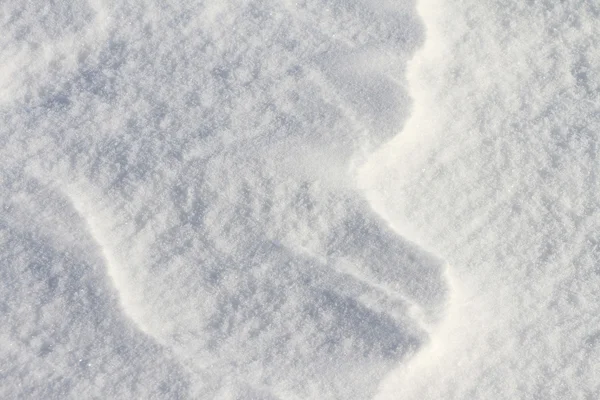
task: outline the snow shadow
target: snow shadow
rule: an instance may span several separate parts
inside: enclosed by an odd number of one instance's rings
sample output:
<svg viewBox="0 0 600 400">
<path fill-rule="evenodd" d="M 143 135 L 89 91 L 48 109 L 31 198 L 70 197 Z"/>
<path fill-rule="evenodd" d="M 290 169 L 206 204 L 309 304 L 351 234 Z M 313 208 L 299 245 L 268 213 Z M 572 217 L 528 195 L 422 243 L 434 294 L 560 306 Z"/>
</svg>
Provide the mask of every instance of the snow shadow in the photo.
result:
<svg viewBox="0 0 600 400">
<path fill-rule="evenodd" d="M 80 315 L 80 304 L 69 300 L 82 279 L 116 294 L 115 301 L 106 293 L 89 301 L 102 309 L 84 308 L 87 312 L 119 319 L 121 313 L 155 345 L 160 344 L 191 376 L 189 392 L 178 392 L 177 398 L 272 398 L 365 399 L 372 395 L 385 374 L 414 354 L 428 339 L 427 327 L 441 319 L 447 295 L 443 261 L 396 234 L 371 209 L 354 183 L 354 170 L 369 153 L 398 133 L 410 112 L 410 101 L 403 86 L 405 65 L 425 38 L 413 2 L 317 1 L 294 2 L 133 2 L 94 9 L 109 17 L 99 38 L 73 48 L 75 65 L 42 71 L 27 100 L 17 99 L 2 108 L 6 126 L 0 130 L 8 167 L 22 166 L 24 176 L 35 176 L 49 188 L 30 190 L 16 186 L 8 197 L 11 202 L 24 194 L 39 209 L 47 207 L 50 218 L 72 221 L 64 230 L 82 241 L 68 239 L 47 229 L 48 222 L 18 214 L 10 225 L 46 235 L 105 271 L 104 279 L 95 268 L 80 269 L 76 278 L 63 253 L 52 253 L 61 266 L 56 273 L 74 281 L 57 298 L 72 317 L 73 326 L 97 326 Z M 146 364 L 162 364 L 168 356 L 147 354 Z M 33 252 L 44 244 L 14 239 Z M 115 334 L 122 328 L 108 327 L 89 335 Z M 80 339 L 68 337 L 62 348 L 67 352 Z M 36 309 L 53 300 L 40 294 Z M 49 268 L 54 262 L 42 260 L 37 269 Z M 17 288 L 4 284 L 7 297 Z M 14 326 L 26 320 L 16 314 Z M 37 282 L 33 275 L 23 282 Z M 133 339 L 124 346 L 138 346 Z"/>
</svg>

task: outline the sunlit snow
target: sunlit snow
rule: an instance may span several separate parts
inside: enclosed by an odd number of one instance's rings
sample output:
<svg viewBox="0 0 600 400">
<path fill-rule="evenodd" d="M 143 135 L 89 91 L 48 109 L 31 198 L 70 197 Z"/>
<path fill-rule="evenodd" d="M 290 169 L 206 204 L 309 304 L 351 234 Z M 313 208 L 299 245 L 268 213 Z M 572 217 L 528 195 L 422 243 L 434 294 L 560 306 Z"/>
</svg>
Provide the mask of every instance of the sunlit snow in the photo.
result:
<svg viewBox="0 0 600 400">
<path fill-rule="evenodd" d="M 0 399 L 220 399 L 224 400 L 371 399 L 597 399 L 600 395 L 600 193 L 598 146 L 600 130 L 600 6 L 590 0 L 458 0 L 327 0 L 275 1 L 8 0 L 0 6 Z"/>
</svg>

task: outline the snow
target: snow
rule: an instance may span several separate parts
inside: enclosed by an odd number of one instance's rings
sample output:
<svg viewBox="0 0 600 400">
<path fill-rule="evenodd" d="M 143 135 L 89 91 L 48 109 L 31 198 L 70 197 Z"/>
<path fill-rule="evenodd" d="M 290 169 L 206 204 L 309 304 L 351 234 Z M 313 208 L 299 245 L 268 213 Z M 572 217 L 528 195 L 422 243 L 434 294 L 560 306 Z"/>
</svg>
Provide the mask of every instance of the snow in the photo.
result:
<svg viewBox="0 0 600 400">
<path fill-rule="evenodd" d="M 600 222 L 597 147 L 599 127 L 599 8 L 591 1 L 402 0 L 206 1 L 7 1 L 0 10 L 0 276 L 0 399 L 69 399 L 94 398 L 221 399 L 590 399 L 599 397 L 600 275 L 597 264 Z"/>
<path fill-rule="evenodd" d="M 459 14 L 443 4 L 431 16 L 424 1 L 421 14 L 429 28 L 428 42 L 435 41 L 435 47 L 425 46 L 410 68 L 411 93 L 415 101 L 415 109 L 401 134 L 372 157 L 361 180 L 375 206 L 396 229 L 424 247 L 444 257 L 460 290 L 450 290 L 455 301 L 426 349 L 390 375 L 379 398 L 520 398 L 591 399 L 600 396 L 597 336 L 600 311 L 597 299 L 600 282 L 597 257 L 598 205 L 597 148 L 598 136 L 598 80 L 591 71 L 598 61 L 598 8 L 591 2 L 533 2 L 529 4 L 464 1 Z"/>
</svg>

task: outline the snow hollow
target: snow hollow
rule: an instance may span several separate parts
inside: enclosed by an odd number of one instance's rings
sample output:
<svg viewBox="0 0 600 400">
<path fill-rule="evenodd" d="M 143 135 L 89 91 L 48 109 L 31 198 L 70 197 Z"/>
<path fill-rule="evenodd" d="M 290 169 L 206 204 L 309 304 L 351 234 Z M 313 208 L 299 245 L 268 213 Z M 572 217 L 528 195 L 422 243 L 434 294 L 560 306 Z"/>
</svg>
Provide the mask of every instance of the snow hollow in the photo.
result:
<svg viewBox="0 0 600 400">
<path fill-rule="evenodd" d="M 425 28 L 412 2 L 327 1 L 125 2 L 83 1 L 67 2 L 9 2 L 2 7 L 0 126 L 1 193 L 0 254 L 2 258 L 1 309 L 6 319 L 1 328 L 2 398 L 366 399 L 374 396 L 386 375 L 418 353 L 429 340 L 430 330 L 443 320 L 449 294 L 444 260 L 395 232 L 372 209 L 357 184 L 356 173 L 373 151 L 399 133 L 412 109 L 405 78 L 407 63 L 425 42 Z"/>
</svg>

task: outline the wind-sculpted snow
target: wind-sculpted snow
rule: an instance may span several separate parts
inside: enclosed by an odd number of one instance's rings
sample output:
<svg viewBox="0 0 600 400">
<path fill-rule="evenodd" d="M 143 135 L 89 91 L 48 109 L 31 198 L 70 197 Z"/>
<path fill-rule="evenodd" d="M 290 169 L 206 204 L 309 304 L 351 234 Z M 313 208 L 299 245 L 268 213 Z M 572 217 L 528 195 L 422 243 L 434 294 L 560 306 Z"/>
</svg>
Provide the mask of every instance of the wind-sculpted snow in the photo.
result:
<svg viewBox="0 0 600 400">
<path fill-rule="evenodd" d="M 0 146 L 4 214 L 2 218 L 3 308 L 10 322 L 0 329 L 3 342 L 3 398 L 88 398 L 369 399 L 388 372 L 411 359 L 428 342 L 430 330 L 443 320 L 448 294 L 445 262 L 396 233 L 374 212 L 355 185 L 355 171 L 371 152 L 398 133 L 411 110 L 403 79 L 406 63 L 424 40 L 424 30 L 411 1 L 381 4 L 362 1 L 240 2 L 108 2 L 8 5 L 3 27 L 9 34 L 0 41 L 0 55 L 3 59 Z"/>
<path fill-rule="evenodd" d="M 418 3 L 429 33 L 425 48 L 408 71 L 415 108 L 401 135 L 374 155 L 364 170 L 363 181 L 376 207 L 395 225 L 442 256 L 452 265 L 452 281 L 460 282 L 461 290 L 452 285 L 452 304 L 442 325 L 415 359 L 390 374 L 380 398 L 435 399 L 594 399 L 600 397 L 598 328 L 600 321 L 598 246 L 600 211 L 598 163 L 600 84 L 598 73 L 600 27 L 597 1 L 462 1 L 459 8 L 448 2 L 434 0 Z"/>
<path fill-rule="evenodd" d="M 102 255 L 102 251 L 66 198 L 43 183 L 20 176 L 11 175 L 12 182 L 8 183 L 3 174 L 5 191 L 2 195 L 3 214 L 0 220 L 0 279 L 0 309 L 4 318 L 0 334 L 0 356 L 2 360 L 0 395 L 2 399 L 25 398 L 37 399 L 56 398 L 97 398 L 109 395 L 113 398 L 185 398 L 189 392 L 189 376 L 172 357 L 155 343 L 132 329 L 124 318 L 114 311 L 118 308 L 118 296 L 106 278 L 106 261 Z"/>
</svg>

